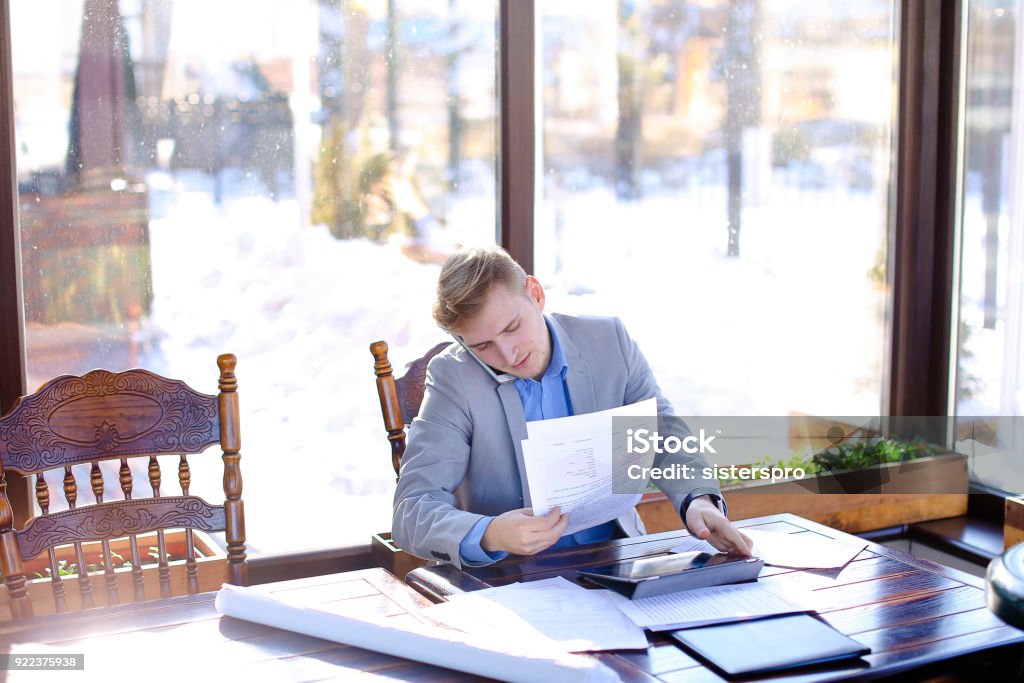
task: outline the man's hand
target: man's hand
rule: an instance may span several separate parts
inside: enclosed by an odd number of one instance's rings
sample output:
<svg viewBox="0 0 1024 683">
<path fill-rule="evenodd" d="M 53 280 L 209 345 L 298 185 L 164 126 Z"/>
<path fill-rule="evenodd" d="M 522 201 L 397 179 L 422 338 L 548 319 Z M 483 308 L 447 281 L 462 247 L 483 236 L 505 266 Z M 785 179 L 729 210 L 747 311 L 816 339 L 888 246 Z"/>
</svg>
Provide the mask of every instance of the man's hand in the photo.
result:
<svg viewBox="0 0 1024 683">
<path fill-rule="evenodd" d="M 544 516 L 533 516 L 531 507 L 509 511 L 494 518 L 488 526 L 481 541 L 481 545 L 486 552 L 503 551 L 520 555 L 533 555 L 549 547 L 559 540 L 568 524 L 568 514 L 561 514 L 559 507 L 554 507 Z"/>
<path fill-rule="evenodd" d="M 694 536 L 707 541 L 717 549 L 723 552 L 747 556 L 751 555 L 752 544 L 751 540 L 739 531 L 722 513 L 709 497 L 701 496 L 691 501 L 686 514 L 686 525 L 691 531 Z"/>
</svg>

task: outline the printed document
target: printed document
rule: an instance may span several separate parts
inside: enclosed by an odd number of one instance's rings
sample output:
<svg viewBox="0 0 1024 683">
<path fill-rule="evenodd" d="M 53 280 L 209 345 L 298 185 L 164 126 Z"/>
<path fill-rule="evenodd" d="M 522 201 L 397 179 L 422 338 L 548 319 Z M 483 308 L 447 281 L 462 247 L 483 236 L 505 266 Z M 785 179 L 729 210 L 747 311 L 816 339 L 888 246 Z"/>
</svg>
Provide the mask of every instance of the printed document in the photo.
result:
<svg viewBox="0 0 1024 683">
<path fill-rule="evenodd" d="M 672 630 L 721 623 L 740 621 L 772 615 L 811 611 L 794 598 L 755 582 L 697 589 L 633 600 L 617 594 L 610 594 L 610 598 L 637 626 L 656 631 Z"/>
<path fill-rule="evenodd" d="M 510 639 L 528 642 L 541 635 L 546 642 L 555 642 L 567 652 L 631 649 L 646 649 L 648 645 L 643 629 L 635 625 L 608 598 L 605 590 L 587 590 L 561 577 L 513 584 L 453 596 L 445 603 L 425 608 L 421 613 L 449 626 L 471 633 L 482 628 L 490 632 L 499 631 Z"/>
<path fill-rule="evenodd" d="M 656 398 L 652 398 L 641 402 L 609 410 L 561 418 L 527 422 L 528 438 L 521 442 L 531 502 L 535 515 L 543 515 L 556 506 L 570 515 L 568 527 L 564 533 L 569 534 L 607 522 L 629 512 L 639 501 L 646 486 L 646 480 L 629 478 L 629 466 L 650 467 L 654 459 L 653 451 L 643 455 L 626 453 L 626 430 L 653 427 L 657 414 Z"/>
</svg>

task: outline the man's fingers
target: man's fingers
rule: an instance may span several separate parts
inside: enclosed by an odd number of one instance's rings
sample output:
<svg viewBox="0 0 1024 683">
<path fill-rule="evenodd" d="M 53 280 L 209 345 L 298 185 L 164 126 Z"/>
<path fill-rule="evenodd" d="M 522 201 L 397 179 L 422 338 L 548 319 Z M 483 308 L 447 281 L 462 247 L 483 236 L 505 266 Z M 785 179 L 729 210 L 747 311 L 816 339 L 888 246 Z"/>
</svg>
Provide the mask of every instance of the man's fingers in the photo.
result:
<svg viewBox="0 0 1024 683">
<path fill-rule="evenodd" d="M 744 535 L 731 524 L 727 523 L 720 526 L 716 526 L 714 532 L 708 540 L 713 546 L 722 551 L 732 554 L 737 554 L 747 556 L 751 555 L 752 544 L 749 538 Z"/>
<path fill-rule="evenodd" d="M 741 554 L 750 555 L 752 554 L 753 547 L 753 543 L 751 539 L 747 536 L 741 532 L 739 532 L 739 536 L 743 542 L 744 546 L 741 550 Z"/>
<path fill-rule="evenodd" d="M 549 510 L 545 515 L 536 518 L 536 524 L 533 528 L 534 531 L 548 531 L 554 529 L 560 522 L 563 516 L 558 505 Z"/>
<path fill-rule="evenodd" d="M 707 541 L 711 535 L 710 530 L 704 520 L 702 515 L 697 514 L 693 520 L 687 520 L 690 522 L 689 527 L 693 536 Z"/>
</svg>

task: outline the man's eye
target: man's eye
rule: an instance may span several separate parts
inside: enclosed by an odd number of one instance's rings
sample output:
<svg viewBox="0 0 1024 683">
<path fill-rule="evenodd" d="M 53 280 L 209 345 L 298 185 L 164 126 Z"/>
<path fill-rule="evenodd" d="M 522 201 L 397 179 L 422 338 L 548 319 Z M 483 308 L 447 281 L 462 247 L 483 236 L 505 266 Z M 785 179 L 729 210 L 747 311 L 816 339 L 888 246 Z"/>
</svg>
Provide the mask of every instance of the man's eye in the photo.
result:
<svg viewBox="0 0 1024 683">
<path fill-rule="evenodd" d="M 513 327 L 506 328 L 508 333 L 516 332 L 519 328 L 520 326 L 521 325 L 517 324 Z"/>
<path fill-rule="evenodd" d="M 486 350 L 490 345 L 489 341 L 476 346 L 475 348 L 478 352 Z"/>
</svg>

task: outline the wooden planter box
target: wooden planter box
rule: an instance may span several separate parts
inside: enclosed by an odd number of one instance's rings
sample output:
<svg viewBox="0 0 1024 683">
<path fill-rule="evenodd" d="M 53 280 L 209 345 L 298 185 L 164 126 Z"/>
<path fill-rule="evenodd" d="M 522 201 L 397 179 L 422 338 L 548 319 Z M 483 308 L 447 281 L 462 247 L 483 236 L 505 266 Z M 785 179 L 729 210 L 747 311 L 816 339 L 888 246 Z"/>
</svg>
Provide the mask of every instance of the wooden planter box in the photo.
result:
<svg viewBox="0 0 1024 683">
<path fill-rule="evenodd" d="M 823 475 L 815 479 L 771 483 L 751 482 L 723 487 L 731 518 L 737 520 L 778 513 L 789 512 L 852 534 L 898 525 L 966 515 L 968 482 L 966 457 L 958 454 L 948 454 L 901 463 L 893 463 L 860 471 Z M 648 493 L 637 507 L 649 533 L 683 528 L 681 519 L 669 500 L 662 493 Z"/>
<path fill-rule="evenodd" d="M 226 554 L 204 532 L 193 530 L 198 574 L 198 588 L 200 592 L 218 589 L 226 578 Z M 26 574 L 31 580 L 27 584 L 35 616 L 55 613 L 51 580 L 47 578 L 30 578 L 45 572 L 50 567 L 48 553 L 25 561 Z M 172 595 L 187 594 L 185 559 L 174 559 L 169 564 Z M 165 532 L 165 547 L 170 557 L 184 558 L 186 553 L 185 531 L 178 529 Z M 131 603 L 134 599 L 134 590 L 130 568 L 115 569 L 120 603 Z M 158 569 L 156 563 L 143 565 L 144 586 L 147 600 L 161 597 Z M 108 605 L 106 579 L 102 570 L 89 572 L 92 596 L 96 606 Z M 81 609 L 81 595 L 78 576 L 62 576 L 68 610 Z M 102 546 L 100 542 L 82 543 L 87 564 L 102 565 Z M 116 553 L 127 561 L 132 558 L 129 540 L 124 538 L 110 541 L 111 554 Z M 155 532 L 137 536 L 140 556 L 146 559 L 150 547 L 158 545 Z M 64 546 L 56 549 L 57 559 L 77 563 L 74 546 Z M 10 619 L 6 587 L 0 590 L 0 620 Z"/>
<path fill-rule="evenodd" d="M 394 543 L 390 532 L 383 532 L 373 535 L 371 542 L 371 552 L 376 565 L 385 569 L 401 579 L 414 569 L 426 566 L 428 562 L 401 549 Z"/>
</svg>

